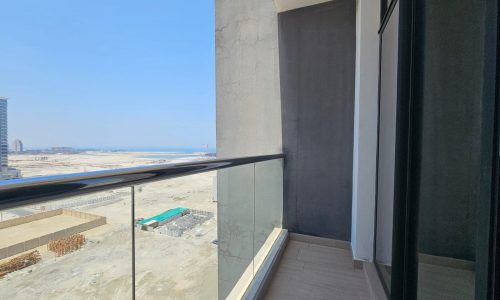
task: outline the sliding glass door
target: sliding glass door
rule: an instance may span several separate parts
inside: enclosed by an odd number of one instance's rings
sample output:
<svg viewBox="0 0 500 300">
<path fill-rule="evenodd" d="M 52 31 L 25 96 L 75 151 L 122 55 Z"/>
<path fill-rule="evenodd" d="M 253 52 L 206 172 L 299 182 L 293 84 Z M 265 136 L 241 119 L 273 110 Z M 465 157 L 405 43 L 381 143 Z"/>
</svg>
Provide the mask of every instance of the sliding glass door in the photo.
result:
<svg viewBox="0 0 500 300">
<path fill-rule="evenodd" d="M 412 200 L 418 203 L 416 219 L 418 223 L 416 256 L 418 262 L 417 293 L 418 299 L 488 299 L 490 264 L 493 176 L 495 84 L 495 69 L 491 67 L 496 65 L 495 48 L 489 39 L 495 36 L 495 26 L 491 27 L 487 2 L 454 1 L 453 5 L 440 1 L 416 1 L 415 11 L 414 80 L 412 155 Z"/>
<path fill-rule="evenodd" d="M 499 248 L 494 247 L 497 235 L 498 183 L 499 178 L 498 147 L 497 92 L 497 72 L 498 3 L 494 1 L 432 1 L 400 0 L 389 4 L 383 18 L 380 33 L 379 142 L 378 146 L 376 238 L 375 257 L 377 269 L 389 296 L 394 299 L 493 299 L 495 285 L 493 274 L 500 273 L 494 265 L 500 258 Z"/>
</svg>

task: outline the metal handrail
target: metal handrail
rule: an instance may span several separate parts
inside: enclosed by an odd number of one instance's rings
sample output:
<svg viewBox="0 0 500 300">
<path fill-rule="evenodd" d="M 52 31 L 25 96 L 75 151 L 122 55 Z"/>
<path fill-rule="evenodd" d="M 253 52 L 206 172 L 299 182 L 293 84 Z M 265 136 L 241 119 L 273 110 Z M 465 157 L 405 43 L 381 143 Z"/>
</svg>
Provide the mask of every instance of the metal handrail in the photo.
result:
<svg viewBox="0 0 500 300">
<path fill-rule="evenodd" d="M 80 173 L 9 180 L 0 181 L 0 211 L 20 206 L 37 204 L 42 202 L 114 189 L 184 176 L 248 164 L 277 159 L 284 158 L 284 154 L 254 156 L 223 159 L 216 159 L 165 165 L 146 166 Z"/>
</svg>

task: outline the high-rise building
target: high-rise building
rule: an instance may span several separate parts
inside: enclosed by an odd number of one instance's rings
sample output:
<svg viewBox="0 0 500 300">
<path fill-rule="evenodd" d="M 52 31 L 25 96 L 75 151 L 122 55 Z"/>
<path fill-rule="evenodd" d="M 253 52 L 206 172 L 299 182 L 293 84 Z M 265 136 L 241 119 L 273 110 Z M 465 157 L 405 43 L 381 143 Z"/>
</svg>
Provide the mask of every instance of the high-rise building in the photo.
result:
<svg viewBox="0 0 500 300">
<path fill-rule="evenodd" d="M 8 135 L 7 120 L 7 98 L 3 97 L 0 97 L 0 180 L 17 178 L 21 176 L 20 171 L 16 169 L 8 167 L 8 138 L 7 133 Z"/>
<path fill-rule="evenodd" d="M 12 144 L 12 151 L 15 152 L 23 152 L 24 150 L 22 141 L 18 139 L 15 139 Z"/>
<path fill-rule="evenodd" d="M 7 98 L 0 97 L 0 171 L 7 170 L 8 166 L 8 156 L 7 125 Z"/>
</svg>

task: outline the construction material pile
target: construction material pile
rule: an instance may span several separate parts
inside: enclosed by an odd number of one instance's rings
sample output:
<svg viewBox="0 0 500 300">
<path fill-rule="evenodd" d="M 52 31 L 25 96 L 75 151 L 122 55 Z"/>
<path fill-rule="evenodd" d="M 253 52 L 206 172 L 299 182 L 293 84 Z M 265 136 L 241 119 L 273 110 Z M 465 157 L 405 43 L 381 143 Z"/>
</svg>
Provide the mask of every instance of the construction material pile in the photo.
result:
<svg viewBox="0 0 500 300">
<path fill-rule="evenodd" d="M 52 251 L 52 252 L 56 253 L 56 256 L 62 256 L 68 253 L 75 251 L 79 249 L 86 243 L 86 239 L 84 235 L 80 234 L 74 234 L 70 236 L 62 239 L 49 242 L 47 246 L 48 250 Z"/>
<path fill-rule="evenodd" d="M 4 277 L 7 274 L 27 267 L 33 265 L 37 263 L 41 260 L 41 256 L 37 249 L 31 252 L 21 255 L 10 260 L 0 265 L 0 278 Z"/>
<path fill-rule="evenodd" d="M 202 211 L 196 210 L 189 210 L 189 213 L 169 222 L 162 226 L 157 227 L 160 234 L 164 234 L 175 237 L 179 237 L 183 235 L 184 232 L 190 230 L 198 225 L 202 224 L 208 220 L 213 217 L 213 213 L 209 212 Z"/>
</svg>

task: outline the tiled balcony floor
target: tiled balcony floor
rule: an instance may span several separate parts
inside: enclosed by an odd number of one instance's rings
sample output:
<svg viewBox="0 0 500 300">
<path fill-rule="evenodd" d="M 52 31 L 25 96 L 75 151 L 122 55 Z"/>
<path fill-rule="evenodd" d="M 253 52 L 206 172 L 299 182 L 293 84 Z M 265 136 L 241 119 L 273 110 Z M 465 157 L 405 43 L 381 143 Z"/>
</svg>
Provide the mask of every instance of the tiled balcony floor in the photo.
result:
<svg viewBox="0 0 500 300">
<path fill-rule="evenodd" d="M 355 299 L 371 299 L 371 292 L 364 271 L 359 269 L 354 269 L 351 256 L 349 250 L 345 249 L 309 243 L 292 239 L 288 242 L 276 272 L 271 282 L 265 298 L 274 300 L 285 299 L 327 299 L 331 300 L 340 299 L 344 300 Z"/>
</svg>

